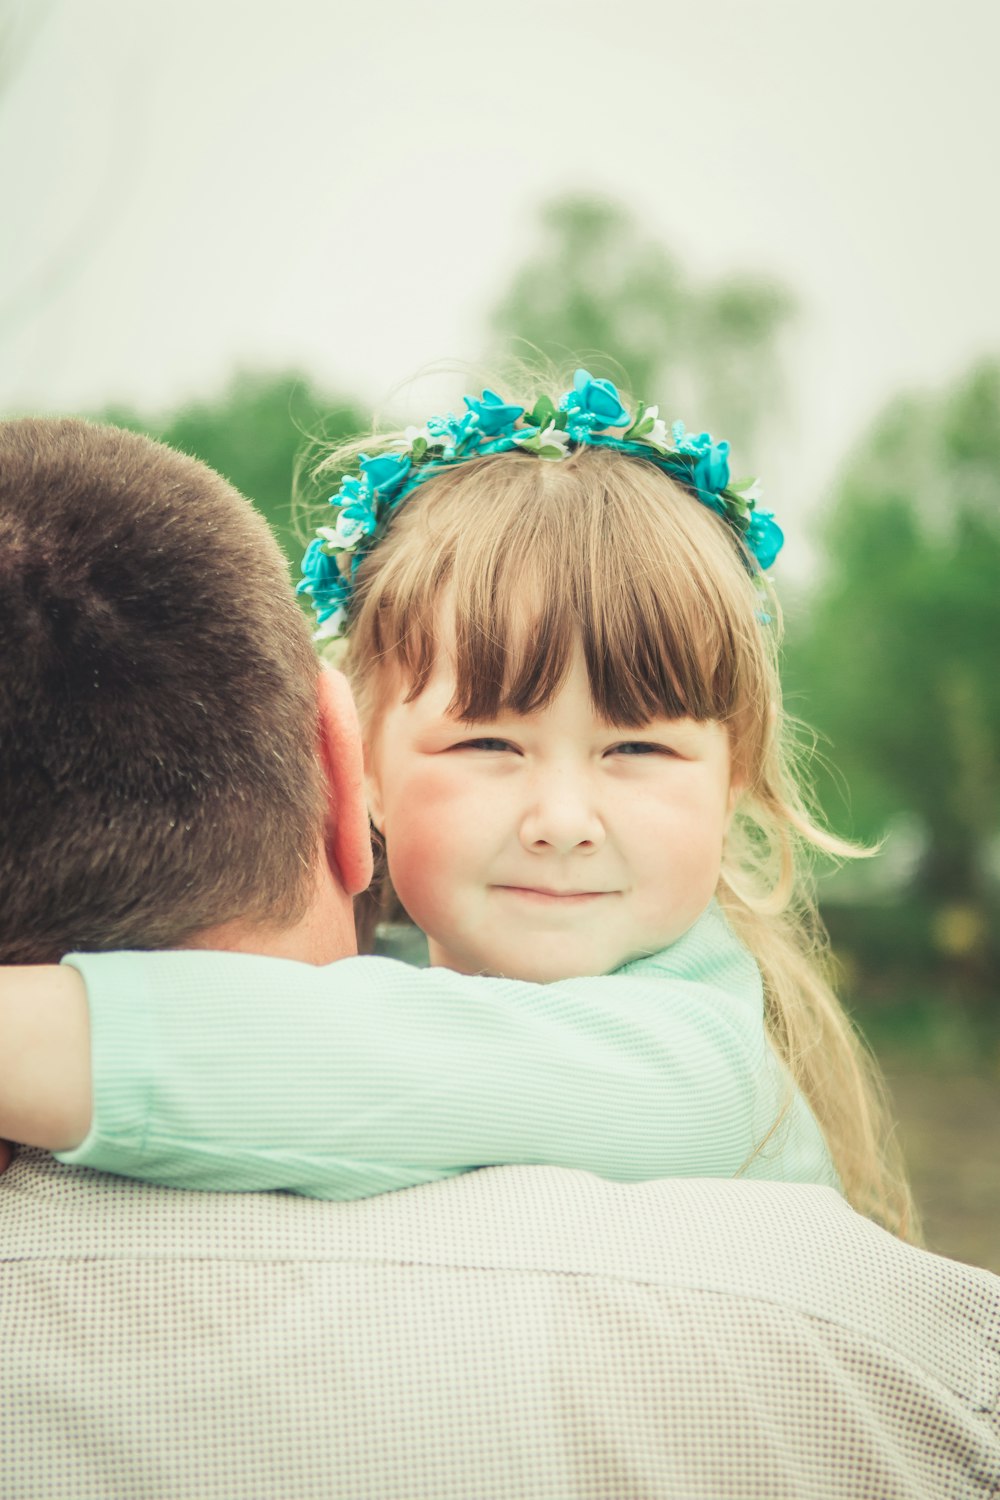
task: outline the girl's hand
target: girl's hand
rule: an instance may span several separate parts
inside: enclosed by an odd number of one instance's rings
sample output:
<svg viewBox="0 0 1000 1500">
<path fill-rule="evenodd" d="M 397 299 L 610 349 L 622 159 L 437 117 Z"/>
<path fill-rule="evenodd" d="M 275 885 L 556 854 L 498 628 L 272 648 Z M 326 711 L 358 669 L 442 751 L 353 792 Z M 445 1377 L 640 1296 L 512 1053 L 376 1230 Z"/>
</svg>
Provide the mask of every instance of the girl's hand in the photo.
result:
<svg viewBox="0 0 1000 1500">
<path fill-rule="evenodd" d="M 92 1110 L 91 1093 L 89 1017 L 85 987 L 79 973 L 67 966 L 37 965 L 0 969 L 0 1141 L 10 1140 L 51 1150 L 70 1150 L 79 1144 L 89 1131 Z M 11 1151 L 0 1144 L 0 1171 L 10 1163 Z"/>
</svg>

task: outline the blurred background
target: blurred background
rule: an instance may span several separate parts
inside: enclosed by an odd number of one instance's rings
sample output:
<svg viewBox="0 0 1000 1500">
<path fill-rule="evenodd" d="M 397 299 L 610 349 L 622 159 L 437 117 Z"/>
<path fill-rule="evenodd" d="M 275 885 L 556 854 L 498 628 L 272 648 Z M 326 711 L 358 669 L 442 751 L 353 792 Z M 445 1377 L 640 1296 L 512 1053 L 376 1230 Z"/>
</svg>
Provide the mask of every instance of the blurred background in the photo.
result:
<svg viewBox="0 0 1000 1500">
<path fill-rule="evenodd" d="M 476 372 L 532 345 L 565 365 L 578 357 L 689 424 L 732 439 L 737 474 L 759 473 L 789 539 L 777 573 L 788 616 L 785 674 L 790 706 L 820 733 L 817 787 L 827 817 L 838 832 L 885 843 L 879 858 L 823 877 L 821 891 L 849 1005 L 888 1072 L 931 1248 L 1000 1271 L 1000 300 L 997 293 L 1000 10 L 989 0 L 953 0 L 946 10 L 888 0 L 802 5 L 799 0 L 508 0 L 502 8 L 452 1 L 87 0 L 0 1 L 0 414 L 73 413 L 115 420 L 155 434 L 216 466 L 263 509 L 297 565 L 302 550 L 289 504 L 295 460 L 307 435 L 339 436 L 456 405 Z"/>
</svg>

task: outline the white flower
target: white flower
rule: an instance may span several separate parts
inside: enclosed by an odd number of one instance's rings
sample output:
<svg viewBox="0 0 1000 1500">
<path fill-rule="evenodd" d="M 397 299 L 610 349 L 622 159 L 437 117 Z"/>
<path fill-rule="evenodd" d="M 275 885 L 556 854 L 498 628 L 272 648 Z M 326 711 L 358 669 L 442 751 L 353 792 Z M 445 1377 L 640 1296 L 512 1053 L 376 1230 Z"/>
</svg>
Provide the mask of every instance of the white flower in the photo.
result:
<svg viewBox="0 0 1000 1500">
<path fill-rule="evenodd" d="M 652 416 L 652 427 L 648 432 L 644 432 L 640 441 L 648 444 L 663 453 L 669 452 L 670 446 L 670 439 L 667 435 L 667 426 L 660 414 L 660 407 L 647 407 L 642 416 L 643 422 L 649 422 Z"/>
<path fill-rule="evenodd" d="M 545 459 L 554 460 L 564 457 L 569 441 L 568 433 L 559 429 L 551 422 L 547 427 L 535 433 L 514 434 L 513 439 L 514 446 L 532 452 Z"/>
<path fill-rule="evenodd" d="M 346 634 L 348 616 L 346 608 L 342 606 L 321 623 L 317 627 L 313 634 L 314 641 L 336 639 Z"/>
<path fill-rule="evenodd" d="M 542 445 L 554 444 L 561 447 L 565 450 L 568 446 L 570 440 L 568 432 L 557 427 L 553 421 L 539 433 L 539 440 Z"/>
<path fill-rule="evenodd" d="M 363 524 L 358 518 L 347 515 L 343 510 L 338 517 L 332 533 L 326 538 L 333 544 L 345 550 L 353 550 L 366 534 Z M 323 530 L 328 532 L 329 528 Z"/>
</svg>

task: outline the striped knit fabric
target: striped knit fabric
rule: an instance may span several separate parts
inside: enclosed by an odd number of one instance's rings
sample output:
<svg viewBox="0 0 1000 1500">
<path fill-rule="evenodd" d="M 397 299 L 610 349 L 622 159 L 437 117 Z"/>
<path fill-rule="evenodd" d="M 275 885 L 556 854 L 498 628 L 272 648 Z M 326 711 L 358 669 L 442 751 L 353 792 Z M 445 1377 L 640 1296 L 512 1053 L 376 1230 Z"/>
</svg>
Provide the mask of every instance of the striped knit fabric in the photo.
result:
<svg viewBox="0 0 1000 1500">
<path fill-rule="evenodd" d="M 754 962 L 713 906 L 678 944 L 609 976 L 538 985 L 413 968 L 387 959 L 352 959 L 323 968 L 240 954 L 195 952 L 76 955 L 70 961 L 86 979 L 91 1018 L 96 1116 L 88 1140 L 60 1159 L 171 1186 L 226 1190 L 286 1188 L 321 1198 L 356 1198 L 489 1165 L 538 1164 L 587 1169 L 612 1180 L 635 1181 L 677 1176 L 750 1177 L 835 1186 L 837 1178 L 810 1110 L 791 1089 L 765 1038 L 761 980 Z M 791 1096 L 790 1107 L 773 1135 L 771 1126 Z"/>
</svg>

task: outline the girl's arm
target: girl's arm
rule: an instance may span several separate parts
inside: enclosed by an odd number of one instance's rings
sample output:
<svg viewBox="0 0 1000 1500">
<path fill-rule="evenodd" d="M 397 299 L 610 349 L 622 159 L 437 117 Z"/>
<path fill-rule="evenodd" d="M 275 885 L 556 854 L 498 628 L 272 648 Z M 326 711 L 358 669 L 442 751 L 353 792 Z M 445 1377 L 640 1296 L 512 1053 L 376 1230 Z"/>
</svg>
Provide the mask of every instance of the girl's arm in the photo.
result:
<svg viewBox="0 0 1000 1500">
<path fill-rule="evenodd" d="M 687 981 L 631 976 L 566 981 L 546 986 L 464 976 L 442 969 L 419 970 L 385 959 L 349 959 L 325 968 L 225 952 L 75 956 L 89 994 L 94 1072 L 94 1116 L 89 1136 L 63 1159 L 181 1186 L 242 1189 L 282 1187 L 326 1197 L 349 1198 L 420 1183 L 486 1164 L 533 1161 L 578 1166 L 619 1179 L 736 1172 L 754 1148 L 754 1076 L 766 1074 L 758 995 Z"/>
<path fill-rule="evenodd" d="M 497 1163 L 538 1162 L 578 1167 L 624 1181 L 671 1175 L 732 1175 L 741 1169 L 775 1118 L 785 1093 L 764 1038 L 759 978 L 751 960 L 729 935 L 729 953 L 683 945 L 615 976 L 539 986 L 409 967 L 383 959 L 349 959 L 325 968 L 239 954 L 194 952 L 81 955 L 69 960 L 86 982 L 93 1072 L 91 1127 L 76 1149 L 58 1150 L 63 1159 L 171 1185 L 218 1189 L 286 1188 L 325 1198 L 359 1197 Z M 823 1145 L 811 1137 L 761 1175 L 832 1181 Z M 80 1015 L 74 1046 L 61 1045 L 76 1063 L 59 1070 L 88 1113 L 91 1085 L 80 1069 Z M 55 1148 L 72 1146 L 65 1100 L 32 1141 Z M 51 1110 L 57 1090 L 35 1072 Z M 0 1133 L 27 1137 L 0 1114 Z M 54 971 L 41 969 L 33 977 L 43 986 Z"/>
</svg>

